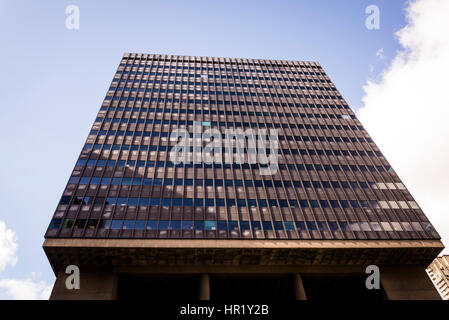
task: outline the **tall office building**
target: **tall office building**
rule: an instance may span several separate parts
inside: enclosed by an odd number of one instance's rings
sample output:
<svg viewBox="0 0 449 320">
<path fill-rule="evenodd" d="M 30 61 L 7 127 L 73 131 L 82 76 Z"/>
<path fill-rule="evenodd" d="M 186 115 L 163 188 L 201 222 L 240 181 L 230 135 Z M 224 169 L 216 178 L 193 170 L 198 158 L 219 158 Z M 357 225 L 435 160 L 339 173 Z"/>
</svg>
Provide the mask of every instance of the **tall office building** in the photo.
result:
<svg viewBox="0 0 449 320">
<path fill-rule="evenodd" d="M 449 300 L 449 255 L 444 255 L 439 257 L 438 257 L 430 264 L 426 270 L 428 274 L 441 296 L 443 300 Z"/>
<path fill-rule="evenodd" d="M 57 278 L 51 297 L 55 299 L 116 299 L 177 297 L 222 299 L 229 297 L 304 299 L 335 298 L 439 299 L 438 294 L 426 274 L 425 268 L 443 248 L 438 234 L 319 64 L 315 62 L 201 57 L 146 54 L 124 54 L 51 221 L 45 236 L 44 249 Z M 66 286 L 66 268 L 69 264 L 79 266 L 81 289 L 68 290 Z M 380 267 L 380 288 L 368 290 L 365 284 L 369 264 Z"/>
</svg>

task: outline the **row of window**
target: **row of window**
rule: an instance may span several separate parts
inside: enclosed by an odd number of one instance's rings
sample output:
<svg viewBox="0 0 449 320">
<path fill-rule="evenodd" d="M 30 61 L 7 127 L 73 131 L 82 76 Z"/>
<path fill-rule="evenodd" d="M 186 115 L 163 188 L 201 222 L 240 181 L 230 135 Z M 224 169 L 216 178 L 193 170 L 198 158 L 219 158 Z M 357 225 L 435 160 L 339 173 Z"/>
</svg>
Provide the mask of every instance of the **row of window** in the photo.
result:
<svg viewBox="0 0 449 320">
<path fill-rule="evenodd" d="M 111 91 L 117 90 L 116 94 L 123 91 L 126 92 L 134 92 L 162 94 L 168 93 L 177 94 L 191 94 L 216 95 L 261 96 L 273 96 L 294 97 L 301 96 L 303 90 L 337 91 L 335 88 L 319 87 L 293 86 L 256 84 L 254 85 L 239 84 L 215 83 L 209 83 L 201 85 L 205 88 L 209 86 L 209 90 L 193 89 L 182 88 L 178 89 L 155 87 L 138 88 L 118 87 L 111 86 L 108 90 Z M 201 82 L 196 82 L 178 81 L 180 86 L 195 85 L 200 86 Z M 248 88 L 247 90 L 231 91 L 231 88 Z M 222 87 L 229 87 L 229 89 L 225 91 L 217 90 L 220 87 L 226 89 Z M 276 89 L 274 90 L 251 90 L 249 88 L 262 89 Z M 294 90 L 299 91 L 295 93 L 289 92 Z M 281 92 L 278 90 L 286 90 Z"/>
<path fill-rule="evenodd" d="M 231 128 L 234 124 L 238 127 L 267 128 L 287 128 L 291 127 L 293 129 L 306 129 L 339 130 L 345 130 L 345 131 L 350 129 L 355 130 L 364 130 L 362 126 L 333 125 L 330 124 L 326 125 L 293 124 L 282 123 L 262 123 L 254 122 L 250 123 L 246 122 L 240 122 L 208 121 L 209 125 L 207 126 L 217 126 L 218 123 L 223 128 L 227 123 Z M 170 120 L 154 119 L 131 119 L 123 118 L 125 119 L 113 118 L 105 118 L 103 123 L 126 123 L 135 124 L 133 123 L 142 124 L 162 124 L 166 125 L 170 124 Z M 186 125 L 193 126 L 194 120 L 182 120 L 172 119 L 171 122 L 174 125 L 178 124 L 181 125 Z M 96 118 L 96 122 L 101 122 L 101 117 Z M 203 121 L 198 120 L 199 123 Z M 336 140 L 340 138 L 335 138 Z M 154 134 L 157 135 L 158 133 Z"/>
<path fill-rule="evenodd" d="M 220 87 L 250 88 L 263 89 L 302 90 L 320 90 L 337 91 L 336 87 L 326 86 L 322 86 L 318 83 L 319 84 L 314 83 L 310 84 L 307 82 L 299 82 L 299 85 L 266 84 L 249 83 L 215 82 L 203 82 L 189 81 L 190 79 L 172 81 L 174 80 L 153 80 L 149 79 L 143 83 L 156 84 L 163 84 L 187 87 L 187 86 Z M 172 93 L 181 93 L 169 88 L 166 92 L 166 88 L 160 88 L 160 90 L 157 88 L 136 88 L 134 87 L 130 88 L 122 86 L 123 87 L 114 87 L 110 86 L 109 90 L 125 91 L 134 92 L 151 92 L 155 91 L 165 93 L 163 92 Z"/>
<path fill-rule="evenodd" d="M 106 220 L 84 219 L 62 219 L 56 218 L 51 221 L 49 229 L 70 228 L 81 229 L 85 228 L 92 229 L 96 229 L 98 224 L 100 229 L 145 230 L 203 230 L 248 231 L 252 229 L 254 231 L 259 231 L 263 230 L 268 231 L 274 230 L 283 231 L 318 231 L 388 231 L 422 231 L 425 229 L 429 230 L 433 228 L 427 223 L 411 222 L 367 222 L 323 221 L 252 221 L 200 220 L 124 220 L 120 219 Z"/>
<path fill-rule="evenodd" d="M 321 136 L 308 136 L 278 135 L 278 139 L 279 141 L 314 142 L 327 142 L 331 143 L 335 142 L 338 143 L 343 142 L 347 143 L 352 142 L 354 143 L 359 142 L 363 143 L 366 142 L 372 142 L 372 139 L 368 138 L 354 137 L 343 137 Z M 128 136 L 126 137 L 134 136 L 138 137 L 142 136 L 147 137 L 160 137 L 162 132 L 158 131 L 149 130 L 143 131 L 136 131 L 114 130 L 91 130 L 89 135 L 98 135 L 98 138 L 103 138 L 108 137 L 108 138 L 116 136 Z M 211 122 L 202 122 L 203 126 L 209 126 Z M 257 140 L 259 135 L 255 134 L 250 136 Z M 221 133 L 221 138 L 224 139 L 226 138 L 226 134 Z M 237 138 L 244 138 L 244 136 L 240 134 L 237 134 Z M 382 156 L 380 152 L 377 152 L 378 156 Z M 168 132 L 165 136 L 165 133 L 163 136 L 168 137 Z M 145 146 L 140 146 L 145 148 Z M 159 119 L 159 123 L 161 122 Z"/>
<path fill-rule="evenodd" d="M 312 105 L 302 104 L 298 103 L 278 102 L 254 101 L 247 100 L 243 101 L 225 101 L 224 103 L 220 99 L 219 101 L 211 100 L 210 104 L 231 104 L 235 106 L 239 105 L 241 107 L 252 106 L 256 108 L 259 107 L 272 107 L 272 106 L 280 108 L 282 107 L 297 108 L 326 108 L 330 108 L 334 109 L 336 108 L 340 109 L 344 108 L 349 109 L 349 108 L 346 104 L 342 104 L 342 107 L 338 104 L 330 103 L 320 104 L 322 103 L 316 103 Z M 182 99 L 182 102 L 186 103 L 189 102 L 202 101 L 205 103 L 210 103 L 203 100 L 192 100 Z M 147 110 L 143 107 L 136 105 L 132 108 L 137 109 L 139 108 L 144 111 Z M 125 108 L 125 111 L 131 111 L 131 106 Z M 122 107 L 118 107 L 117 110 L 122 112 Z M 181 101 L 178 99 L 172 100 L 179 103 Z M 167 99 L 168 103 L 173 101 Z M 141 99 L 136 101 L 142 101 Z M 109 108 L 114 108 L 113 106 Z M 165 110 L 170 110 L 169 108 Z"/>
<path fill-rule="evenodd" d="M 189 126 L 193 126 L 194 122 L 198 122 L 205 126 L 215 126 L 218 124 L 225 128 L 226 122 L 230 128 L 235 124 L 238 128 L 242 126 L 256 128 L 259 126 L 261 128 L 285 128 L 292 127 L 292 129 L 296 129 L 294 124 L 266 123 L 268 124 L 254 122 L 250 123 L 246 122 L 228 122 L 204 121 L 182 120 L 175 120 L 177 119 L 171 121 L 172 124 L 186 124 Z M 155 136 L 168 137 L 168 132 L 162 132 L 150 130 L 146 131 L 136 131 L 110 130 L 112 136 L 116 134 L 131 136 L 133 135 L 142 136 Z M 317 129 L 319 128 L 323 130 L 349 130 L 350 127 L 353 131 L 358 129 L 363 130 L 363 127 L 340 125 L 322 125 L 318 126 L 312 125 L 302 125 L 300 124 L 296 126 L 300 129 Z M 170 124 L 170 120 L 146 119 L 127 119 L 122 123 L 139 124 L 162 124 L 166 125 Z M 116 119 L 106 118 L 104 122 L 120 123 L 122 119 L 114 118 Z M 279 136 L 285 136 L 287 140 L 298 139 L 302 138 L 299 136 L 281 135 Z M 345 137 L 334 137 L 333 140 L 337 142 L 344 141 Z M 327 140 L 327 137 L 318 137 L 317 139 L 321 141 Z M 309 135 L 311 141 L 316 141 L 314 137 Z M 331 137 L 329 137 L 329 142 L 333 142 Z M 101 122 L 101 119 L 97 118 L 97 122 Z M 346 139 L 353 139 L 350 141 L 355 141 L 353 137 Z M 304 135 L 303 140 L 307 140 Z M 361 138 L 357 139 L 362 142 Z M 365 139 L 368 140 L 373 141 L 370 139 Z"/>
<path fill-rule="evenodd" d="M 248 112 L 248 116 L 254 116 L 254 115 L 262 117 L 262 115 L 266 117 L 270 117 L 277 118 L 275 117 L 283 118 L 284 116 L 290 118 L 295 117 L 307 118 L 312 119 L 316 118 L 329 119 L 343 119 L 347 120 L 353 118 L 351 119 L 356 119 L 354 115 L 339 114 L 311 113 L 296 113 L 288 114 L 272 112 L 271 113 L 265 112 Z M 217 110 L 206 110 L 180 109 L 179 112 L 181 114 L 194 114 L 198 115 L 205 114 L 217 114 Z M 109 118 L 97 117 L 95 122 L 101 122 L 105 119 L 105 122 L 123 123 L 127 123 L 131 120 L 136 120 L 138 119 L 120 118 Z M 227 115 L 231 115 L 233 113 L 230 111 L 218 111 L 218 114 Z M 178 110 L 176 109 L 167 109 L 167 113 L 172 114 L 176 114 Z M 234 116 L 240 116 L 237 112 L 234 111 Z M 239 120 L 234 123 L 241 123 Z M 231 126 L 233 122 L 228 122 Z M 242 116 L 245 115 L 243 111 Z"/>
<path fill-rule="evenodd" d="M 141 197 L 143 198 L 132 197 L 128 198 L 124 197 L 96 197 L 62 196 L 59 204 L 86 204 L 127 206 L 142 206 L 183 207 L 225 207 L 237 207 L 286 208 L 290 207 L 295 208 L 341 208 L 390 209 L 419 209 L 415 201 L 389 201 L 367 200 L 313 200 L 271 199 L 246 199 L 212 198 L 158 198 Z"/>
<path fill-rule="evenodd" d="M 308 136 L 278 135 L 278 141 L 289 141 L 306 142 L 310 141 L 315 142 L 338 142 L 336 143 L 345 142 L 347 143 L 352 142 L 362 142 L 360 143 L 368 142 L 372 142 L 372 139 L 368 138 L 354 137 L 343 137 L 321 136 L 316 136 L 312 135 Z M 142 131 L 111 130 L 91 130 L 89 135 L 98 135 L 98 138 L 117 136 L 145 136 L 149 137 L 152 136 L 157 137 L 161 136 L 161 132 L 152 130 Z M 160 124 L 162 123 L 167 124 L 168 120 L 155 120 L 154 122 L 156 125 L 156 121 Z M 211 122 L 201 122 L 203 126 L 210 126 Z M 221 133 L 221 138 L 224 139 L 226 138 L 226 134 Z M 258 134 L 255 134 L 251 137 L 258 138 Z M 153 123 L 152 119 L 150 119 L 145 122 L 152 121 L 149 123 Z M 242 136 L 238 134 L 237 137 L 239 138 Z M 168 134 L 164 136 L 168 138 Z"/>
<path fill-rule="evenodd" d="M 280 180 L 241 180 L 237 179 L 233 180 L 229 179 L 204 179 L 152 178 L 143 178 L 117 177 L 113 178 L 107 177 L 83 177 L 70 177 L 68 184 L 91 184 L 96 185 L 100 184 L 105 185 L 110 185 L 159 186 L 216 186 L 220 187 L 224 186 L 229 187 L 235 186 L 236 187 L 257 187 L 296 188 L 330 188 L 334 189 L 343 188 L 350 188 L 354 189 L 361 188 L 365 189 L 370 188 L 379 190 L 378 183 L 359 181 L 308 181 L 304 180 L 300 181 Z M 403 190 L 403 185 L 398 183 Z M 397 185 L 394 189 L 399 188 Z"/>
<path fill-rule="evenodd" d="M 161 168 L 178 168 L 189 169 L 194 168 L 199 169 L 203 168 L 208 169 L 208 168 L 221 169 L 257 169 L 267 167 L 262 165 L 245 163 L 241 164 L 236 163 L 232 164 L 226 164 L 215 163 L 211 164 L 201 163 L 194 164 L 190 163 L 185 164 L 183 163 L 176 165 L 170 161 L 153 161 L 127 160 L 98 160 L 96 166 L 99 167 L 105 166 L 105 161 L 106 161 L 106 166 L 111 167 L 125 167 L 129 168 L 138 167 L 145 167 L 150 168 L 154 167 Z M 384 167 L 380 166 L 370 166 L 340 165 L 342 166 L 334 165 L 322 165 L 316 164 L 312 165 L 306 164 L 287 164 L 289 165 L 282 164 L 278 164 L 278 168 L 281 170 L 287 170 L 285 169 L 294 170 L 296 168 L 300 171 L 314 171 L 312 170 L 335 172 L 339 171 L 352 172 L 370 172 L 374 173 L 383 172 L 393 173 L 392 168 L 389 166 Z M 85 166 L 87 160 L 83 159 L 77 160 L 77 166 Z M 93 166 L 94 160 L 88 160 L 90 166 Z"/>
<path fill-rule="evenodd" d="M 255 80 L 278 81 L 290 81 L 294 82 L 307 81 L 305 80 L 312 81 L 304 76 L 288 77 L 266 76 L 266 74 L 256 75 L 239 75 L 232 71 L 221 72 L 214 74 L 209 73 L 205 71 L 201 73 L 185 72 L 160 72 L 150 71 L 152 72 L 144 71 L 117 71 L 116 73 L 119 77 L 122 73 L 122 75 L 136 76 L 156 76 L 163 77 L 161 76 L 170 77 L 189 77 L 193 78 L 214 79 L 239 79 L 246 80 L 250 79 Z M 317 79 L 317 81 L 326 82 L 330 83 L 330 80 L 324 79 Z"/>
<path fill-rule="evenodd" d="M 208 98 L 200 99 L 188 99 L 184 98 L 180 99 L 168 98 L 153 98 L 150 100 L 143 100 L 146 102 L 150 101 L 152 104 L 156 105 L 159 103 L 175 104 L 184 103 L 195 104 L 199 105 L 200 104 L 205 105 L 205 104 L 213 106 L 214 105 L 220 105 L 245 106 L 252 106 L 256 107 L 261 106 L 263 107 L 268 106 L 268 107 L 273 106 L 277 107 L 279 106 L 283 106 L 285 107 L 289 105 L 288 103 L 280 102 L 253 101 L 249 99 L 245 99 L 244 101 L 235 99 L 225 100 L 209 100 Z M 143 101 L 141 97 L 139 97 L 134 100 L 138 102 Z M 320 103 L 316 103 L 317 108 L 320 108 L 322 104 Z M 343 108 L 349 108 L 345 104 Z M 329 102 L 329 105 L 336 102 Z M 326 108 L 326 104 L 324 104 L 324 108 Z M 279 100 L 278 98 L 273 100 Z"/>
<path fill-rule="evenodd" d="M 144 68 L 149 69 L 151 66 L 151 70 L 158 69 L 164 70 L 168 69 L 177 70 L 187 70 L 208 71 L 231 72 L 254 72 L 261 73 L 290 74 L 320 74 L 324 75 L 326 74 L 318 69 L 308 71 L 299 69 L 295 70 L 281 70 L 271 69 L 237 68 L 221 68 L 213 67 L 206 65 L 201 67 L 197 66 L 188 66 L 180 64 L 176 65 L 169 65 L 167 66 L 155 64 L 148 65 L 148 64 L 125 63 L 121 63 L 118 67 L 125 67 Z"/>
<path fill-rule="evenodd" d="M 195 109 L 159 108 L 141 108 L 137 107 L 133 108 L 129 107 L 123 108 L 122 106 L 122 111 L 131 111 L 136 113 L 140 112 L 143 113 L 148 112 L 152 113 L 154 112 L 158 113 L 173 114 L 202 114 L 238 116 L 246 116 L 285 117 L 292 118 L 290 117 L 315 118 L 344 118 L 339 114 L 329 114 L 329 115 L 322 113 L 297 113 L 281 112 L 253 111 L 248 111 L 241 110 L 237 111 L 225 110 L 217 110 L 213 109 L 211 110 L 199 109 L 193 110 Z M 137 119 L 132 119 L 126 118 L 107 118 L 112 120 L 114 122 L 118 122 L 117 119 L 120 119 L 120 122 L 127 123 L 131 120 L 135 120 Z M 115 107 L 109 107 L 110 111 L 114 111 L 113 108 Z M 351 116 L 351 118 L 355 119 L 355 116 Z"/>
<path fill-rule="evenodd" d="M 184 164 L 184 163 L 176 165 L 170 161 L 156 161 L 150 160 L 146 161 L 138 160 L 103 160 L 97 160 L 96 166 L 139 167 L 148 167 L 171 168 L 175 167 L 186 168 L 192 168 L 239 169 L 258 169 L 265 166 L 257 164 L 251 164 L 245 163 L 241 164 L 235 163 L 231 164 L 223 163 L 215 163 L 211 164 L 203 163 L 192 164 L 194 163 Z M 278 168 L 285 171 L 288 167 L 289 170 L 310 171 L 324 171 L 367 172 L 393 172 L 391 166 L 353 165 L 332 165 L 310 164 L 277 164 Z M 77 166 L 94 165 L 95 160 L 79 159 L 76 164 Z M 129 149 L 121 149 L 124 150 L 138 150 L 138 148 L 131 148 Z"/>
<path fill-rule="evenodd" d="M 317 129 L 319 128 L 325 130 L 350 130 L 348 129 L 357 130 L 364 130 L 363 126 L 345 125 L 334 125 L 330 124 L 314 125 L 291 123 L 274 123 L 270 122 L 266 123 L 260 122 L 237 122 L 211 121 L 210 124 L 212 126 L 218 126 L 225 127 L 227 123 L 227 125 L 232 128 L 233 126 L 238 127 L 265 128 L 279 128 L 302 129 Z M 97 117 L 95 122 L 112 123 L 120 123 L 122 119 L 118 118 L 107 118 Z M 173 124 L 182 124 L 193 125 L 193 120 L 180 120 L 174 119 L 170 122 Z M 127 123 L 136 123 L 141 124 L 146 123 L 146 119 L 129 119 Z M 170 120 L 161 120 L 163 124 L 170 124 L 166 122 Z"/>
<path fill-rule="evenodd" d="M 324 150 L 320 149 L 291 149 L 279 148 L 278 153 L 286 155 L 290 154 L 293 155 L 304 155 L 313 156 L 317 155 L 321 156 L 325 155 L 330 156 L 344 156 L 348 157 L 352 156 L 357 157 L 357 156 L 364 157 L 368 156 L 371 157 L 383 157 L 381 153 L 377 152 L 357 150 L 334 150 L 328 149 Z M 108 144 L 103 145 L 99 144 L 85 144 L 83 151 L 96 150 L 123 150 L 125 151 L 130 150 L 130 145 Z M 159 151 L 161 152 L 170 151 L 174 146 L 148 145 L 133 145 L 140 147 L 133 150 L 148 151 Z M 214 153 L 217 157 L 218 153 L 224 155 L 229 151 L 234 154 L 237 153 L 237 148 L 218 147 L 214 147 Z M 193 147 L 192 146 L 184 148 L 184 152 L 190 153 L 197 152 L 202 152 L 202 147 Z M 257 154 L 257 148 L 238 148 L 239 152 L 246 152 L 249 154 Z"/>
<path fill-rule="evenodd" d="M 140 113 L 153 112 L 171 114 L 176 114 L 180 112 L 179 109 L 166 107 L 167 108 L 159 107 L 143 107 L 139 105 L 132 106 L 122 107 L 108 106 L 102 106 L 99 111 L 106 111 L 129 112 Z M 246 111 L 246 106 L 242 104 L 239 110 L 232 111 L 228 110 L 222 110 L 208 109 L 199 108 L 198 112 L 200 111 L 207 114 L 207 109 L 212 114 L 227 115 L 239 115 L 246 116 L 263 115 L 268 116 L 268 112 L 250 111 Z M 281 103 L 282 106 L 277 106 L 277 110 L 281 113 L 288 108 L 293 109 L 303 109 L 330 108 L 335 109 L 350 108 L 345 105 L 342 106 L 333 104 L 317 104 L 313 105 L 301 104 Z M 259 105 L 252 109 L 260 110 Z"/>
<path fill-rule="evenodd" d="M 169 102 L 178 103 L 181 101 L 179 98 L 175 98 L 171 97 L 164 98 L 164 95 L 160 95 L 160 97 L 152 97 L 154 98 L 144 97 L 122 96 L 121 97 L 115 96 L 106 96 L 105 101 L 126 101 L 131 102 L 135 101 L 140 102 L 153 102 L 160 103 Z M 238 96 L 254 97 L 259 96 L 277 98 L 300 98 L 315 97 L 321 99 L 323 98 L 328 99 L 330 96 L 333 100 L 336 97 L 325 95 L 301 94 L 293 95 L 279 94 L 273 95 L 266 93 L 267 94 L 257 93 L 229 93 L 229 94 L 225 92 L 221 95 Z M 216 100 L 220 97 L 213 99 L 208 96 L 201 99 L 195 99 L 197 100 L 189 99 L 185 99 L 181 100 L 189 103 L 218 104 L 228 104 L 229 101 Z M 246 102 L 240 101 L 246 105 L 252 105 L 253 101 L 249 100 L 244 101 Z M 197 95 L 201 95 L 198 92 Z"/>
<path fill-rule="evenodd" d="M 281 180 L 262 180 L 218 179 L 195 179 L 163 178 L 117 177 L 113 178 L 109 177 L 94 177 L 74 176 L 69 179 L 68 184 L 88 184 L 117 185 L 170 186 L 215 186 L 256 187 L 266 187 L 305 188 L 331 188 L 335 189 L 342 188 L 350 188 L 354 189 L 361 188 L 365 189 L 370 188 L 374 189 L 405 190 L 404 184 L 400 183 L 380 183 L 360 181 L 311 181 L 303 180 L 299 181 Z M 89 162 L 96 160 L 89 160 Z"/>
<path fill-rule="evenodd" d="M 311 72 L 315 71 L 319 72 L 321 68 L 317 63 L 304 61 L 277 60 L 257 59 L 228 58 L 218 57 L 190 56 L 163 55 L 153 54 L 143 54 L 129 53 L 124 55 L 121 61 L 121 64 L 134 63 L 132 64 L 141 63 L 149 65 L 171 66 L 172 64 L 197 67 L 198 66 L 205 66 L 216 65 L 220 67 L 242 68 L 265 67 L 277 67 L 281 66 L 285 68 L 296 68 L 299 70 L 305 69 L 307 71 Z"/>
<path fill-rule="evenodd" d="M 281 92 L 279 90 L 283 92 L 297 91 L 298 94 L 306 93 L 320 93 L 314 91 L 320 91 L 327 94 L 341 96 L 335 87 L 331 86 L 322 86 L 318 83 L 308 82 L 295 82 L 291 84 L 284 85 L 280 84 L 268 84 L 271 82 L 256 82 L 255 84 L 242 82 L 221 82 L 193 81 L 198 79 L 169 80 L 157 79 L 122 79 L 114 78 L 108 91 L 126 92 L 163 93 L 196 93 L 200 94 L 204 89 L 205 94 L 216 94 L 214 90 L 225 90 L 227 92 L 234 88 L 238 88 L 236 92 L 257 92 L 272 93 L 273 96 Z M 189 90 L 194 92 L 184 92 L 181 90 Z M 212 90 L 209 93 L 205 91 Z"/>
<path fill-rule="evenodd" d="M 176 77 L 181 78 L 186 82 L 196 83 L 202 78 L 203 85 L 212 85 L 212 80 L 216 83 L 231 83 L 232 80 L 236 83 L 244 83 L 245 81 L 252 80 L 257 83 L 263 84 L 279 82 L 291 83 L 291 85 L 299 83 L 311 83 L 315 84 L 326 83 L 332 83 L 328 80 L 321 80 L 302 77 L 290 78 L 255 76 L 241 76 L 233 74 L 229 75 L 219 74 L 214 75 L 187 73 L 162 73 L 151 75 L 150 73 L 140 72 L 133 73 L 125 73 L 125 75 L 120 78 L 120 74 L 117 74 L 117 77 L 113 79 L 112 83 L 122 82 L 123 83 L 147 83 L 147 81 L 156 81 L 153 83 L 160 83 L 158 81 L 162 81 L 161 77 L 167 77 L 172 80 L 165 80 L 168 81 L 174 81 L 176 85 Z M 179 81 L 178 85 L 182 85 L 182 81 Z M 183 84 L 188 85 L 187 83 Z"/>
</svg>

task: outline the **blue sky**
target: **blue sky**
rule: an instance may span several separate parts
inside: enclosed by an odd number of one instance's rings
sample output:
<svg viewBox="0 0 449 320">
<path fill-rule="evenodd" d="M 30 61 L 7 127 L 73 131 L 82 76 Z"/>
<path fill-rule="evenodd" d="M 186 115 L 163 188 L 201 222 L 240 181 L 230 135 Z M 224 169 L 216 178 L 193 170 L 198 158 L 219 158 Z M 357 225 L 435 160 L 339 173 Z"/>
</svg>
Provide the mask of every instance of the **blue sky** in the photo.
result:
<svg viewBox="0 0 449 320">
<path fill-rule="evenodd" d="M 0 6 L 0 59 L 2 74 L 0 81 L 1 140 L 3 155 L 0 159 L 0 220 L 16 233 L 18 245 L 18 263 L 0 272 L 0 278 L 24 279 L 31 276 L 50 283 L 55 279 L 41 247 L 45 231 L 104 96 L 123 53 L 130 52 L 319 61 L 352 108 L 356 109 L 362 105 L 363 88 L 368 79 L 376 79 L 400 47 L 393 33 L 405 25 L 404 9 L 407 5 L 406 1 L 169 1 L 74 1 L 1 1 Z M 380 7 L 380 30 L 368 30 L 365 26 L 365 7 L 374 3 Z M 70 3 L 80 7 L 80 30 L 68 30 L 65 26 L 65 9 Z M 375 55 L 382 47 L 385 57 L 381 58 Z M 9 297 L 0 289 L 0 299 Z"/>
</svg>

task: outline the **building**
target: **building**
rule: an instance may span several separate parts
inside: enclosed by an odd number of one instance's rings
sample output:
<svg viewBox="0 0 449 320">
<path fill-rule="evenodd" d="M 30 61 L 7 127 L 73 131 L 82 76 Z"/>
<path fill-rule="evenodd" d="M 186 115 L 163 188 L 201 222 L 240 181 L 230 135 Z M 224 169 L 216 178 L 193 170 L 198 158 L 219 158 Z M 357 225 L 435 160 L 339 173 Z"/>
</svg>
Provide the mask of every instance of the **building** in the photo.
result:
<svg viewBox="0 0 449 320">
<path fill-rule="evenodd" d="M 88 299 L 183 298 L 220 299 L 241 297 L 292 299 L 360 298 L 375 299 L 440 299 L 424 269 L 443 249 L 440 237 L 319 64 L 315 62 L 178 56 L 145 54 L 124 54 L 48 228 L 43 247 L 57 278 L 51 299 Z M 68 290 L 65 286 L 67 265 L 79 266 L 81 286 L 79 290 Z M 380 289 L 367 290 L 365 283 L 369 264 L 380 267 Z M 173 150 L 186 157 L 182 163 L 170 155 Z"/>
<path fill-rule="evenodd" d="M 449 255 L 444 255 L 434 259 L 434 261 L 428 266 L 426 270 L 433 283 L 437 289 L 440 295 L 443 300 L 449 300 Z"/>
</svg>

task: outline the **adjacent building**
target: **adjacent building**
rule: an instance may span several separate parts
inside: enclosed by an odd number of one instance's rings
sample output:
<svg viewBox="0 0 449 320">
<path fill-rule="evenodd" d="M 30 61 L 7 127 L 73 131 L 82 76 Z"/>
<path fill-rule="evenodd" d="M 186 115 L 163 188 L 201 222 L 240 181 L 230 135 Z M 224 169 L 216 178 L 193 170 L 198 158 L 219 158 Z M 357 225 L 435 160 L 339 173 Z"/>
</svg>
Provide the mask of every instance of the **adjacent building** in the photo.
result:
<svg viewBox="0 0 449 320">
<path fill-rule="evenodd" d="M 426 270 L 433 283 L 437 289 L 443 300 L 449 300 L 449 255 L 444 255 L 439 257 L 438 257 L 428 266 Z"/>
<path fill-rule="evenodd" d="M 295 299 L 358 298 L 377 299 L 439 299 L 438 294 L 424 270 L 443 248 L 439 235 L 318 62 L 202 57 L 126 53 L 122 58 L 45 234 L 44 250 L 57 277 L 51 299 L 120 299 L 178 297 L 182 298 L 221 299 L 241 297 Z M 68 290 L 65 285 L 66 269 L 70 264 L 80 267 L 80 290 Z M 365 269 L 369 264 L 380 267 L 380 289 L 367 290 Z"/>
</svg>

